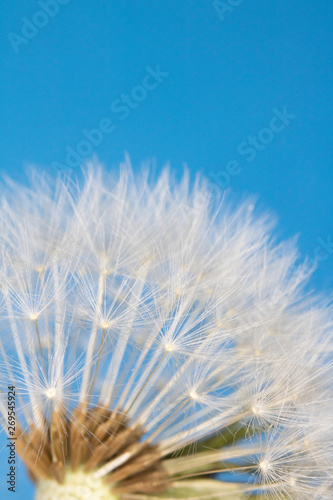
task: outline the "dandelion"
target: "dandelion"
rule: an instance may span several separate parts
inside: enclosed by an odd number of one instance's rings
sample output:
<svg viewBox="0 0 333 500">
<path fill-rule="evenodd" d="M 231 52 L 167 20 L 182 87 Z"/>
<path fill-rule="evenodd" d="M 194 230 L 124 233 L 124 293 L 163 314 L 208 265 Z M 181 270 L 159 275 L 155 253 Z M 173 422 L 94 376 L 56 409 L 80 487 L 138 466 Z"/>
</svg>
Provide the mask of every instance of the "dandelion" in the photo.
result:
<svg viewBox="0 0 333 500">
<path fill-rule="evenodd" d="M 17 400 L 15 433 L 17 450 L 36 488 L 36 500 L 67 499 L 125 500 L 190 499 L 222 500 L 253 498 L 316 500 L 332 499 L 332 320 L 328 301 L 305 293 L 304 286 L 310 273 L 309 266 L 300 264 L 294 242 L 277 243 L 272 236 L 273 221 L 264 214 L 256 214 L 252 201 L 233 209 L 224 197 L 210 202 L 206 181 L 197 178 L 191 189 L 187 173 L 177 184 L 166 168 L 154 184 L 145 173 L 136 178 L 128 164 L 123 164 L 118 181 L 94 164 L 87 167 L 82 181 L 64 177 L 53 180 L 35 173 L 31 189 L 9 181 L 0 208 L 1 275 L 0 282 L 1 331 L 0 335 L 1 425 L 8 432 L 7 386 L 15 386 Z"/>
</svg>

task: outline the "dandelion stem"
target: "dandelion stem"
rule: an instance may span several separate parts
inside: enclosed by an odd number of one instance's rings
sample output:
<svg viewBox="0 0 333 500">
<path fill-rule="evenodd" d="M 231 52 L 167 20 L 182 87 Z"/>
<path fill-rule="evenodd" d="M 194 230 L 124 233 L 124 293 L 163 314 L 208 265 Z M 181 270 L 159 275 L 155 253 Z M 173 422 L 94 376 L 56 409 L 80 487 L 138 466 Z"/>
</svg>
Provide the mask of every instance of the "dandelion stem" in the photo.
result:
<svg viewBox="0 0 333 500">
<path fill-rule="evenodd" d="M 98 318 L 102 304 L 105 290 L 106 280 L 106 275 L 102 272 L 99 277 L 97 299 L 97 304 L 95 317 L 86 352 L 86 357 L 84 370 L 81 388 L 80 395 L 80 403 L 82 404 L 87 402 L 87 397 L 89 382 L 91 367 L 94 351 L 97 331 L 98 329 Z"/>
<path fill-rule="evenodd" d="M 90 389 L 90 392 L 92 392 L 95 384 L 99 367 L 100 364 L 103 347 L 104 342 L 105 338 L 105 334 L 106 330 L 104 327 L 102 330 L 102 337 L 98 355 L 97 363 L 94 372 L 94 374 Z"/>
<path fill-rule="evenodd" d="M 37 319 L 35 319 L 34 322 L 37 336 L 39 348 L 40 350 L 41 358 L 43 366 L 45 381 L 47 380 L 47 374 L 45 362 L 42 345 L 40 337 L 39 329 L 37 321 Z"/>
</svg>

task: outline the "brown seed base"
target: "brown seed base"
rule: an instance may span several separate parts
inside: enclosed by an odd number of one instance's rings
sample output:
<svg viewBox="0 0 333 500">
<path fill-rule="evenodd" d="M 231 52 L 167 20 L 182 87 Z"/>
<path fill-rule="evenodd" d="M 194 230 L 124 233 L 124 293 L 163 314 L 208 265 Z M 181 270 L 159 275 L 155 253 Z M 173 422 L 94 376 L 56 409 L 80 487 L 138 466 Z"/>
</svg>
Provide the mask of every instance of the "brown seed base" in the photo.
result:
<svg viewBox="0 0 333 500">
<path fill-rule="evenodd" d="M 80 468 L 87 472 L 93 473 L 112 460 L 116 459 L 125 453 L 130 453 L 129 459 L 103 476 L 104 481 L 112 486 L 112 493 L 157 493 L 162 492 L 168 487 L 168 478 L 162 464 L 161 456 L 157 448 L 139 439 L 144 435 L 141 428 L 128 426 L 126 416 L 102 407 L 89 408 L 79 405 L 72 413 L 70 419 L 60 412 L 52 412 L 51 421 L 43 433 L 32 426 L 28 432 L 18 431 L 17 449 L 28 470 L 31 479 L 35 482 L 45 479 L 53 479 L 59 483 L 63 482 L 66 472 L 69 468 L 74 471 Z"/>
</svg>

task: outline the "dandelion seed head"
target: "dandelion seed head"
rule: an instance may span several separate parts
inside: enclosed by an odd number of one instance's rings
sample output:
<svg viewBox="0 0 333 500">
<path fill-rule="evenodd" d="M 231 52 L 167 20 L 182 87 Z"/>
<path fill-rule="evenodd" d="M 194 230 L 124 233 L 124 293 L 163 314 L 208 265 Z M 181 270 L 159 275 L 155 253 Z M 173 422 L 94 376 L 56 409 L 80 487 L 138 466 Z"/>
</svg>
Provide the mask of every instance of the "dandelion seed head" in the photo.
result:
<svg viewBox="0 0 333 500">
<path fill-rule="evenodd" d="M 303 292 L 311 271 L 300 263 L 294 241 L 277 243 L 272 236 L 274 221 L 266 213 L 256 213 L 252 199 L 235 208 L 226 195 L 212 199 L 209 185 L 199 176 L 192 182 L 187 171 L 181 181 L 175 181 L 167 167 L 153 183 L 146 171 L 135 175 L 127 159 L 120 169 L 118 180 L 94 164 L 87 165 L 81 180 L 64 175 L 55 180 L 36 172 L 31 188 L 19 186 L 10 181 L 0 201 L 0 417 L 6 433 L 8 383 L 15 386 L 17 394 L 17 451 L 36 485 L 36 500 L 85 497 L 109 499 L 206 498 L 244 500 L 254 495 L 265 500 L 330 500 L 333 496 L 333 404 L 332 383 L 333 324 L 330 300 Z"/>
<path fill-rule="evenodd" d="M 267 461 L 261 461 L 259 464 L 259 466 L 261 470 L 263 473 L 267 473 L 270 470 L 271 466 Z"/>
<path fill-rule="evenodd" d="M 106 277 L 111 274 L 111 270 L 107 268 L 103 268 L 102 270 L 101 268 L 101 275 L 105 276 Z"/>
<path fill-rule="evenodd" d="M 253 414 L 256 415 L 260 415 L 262 411 L 262 409 L 260 407 L 256 406 L 252 406 L 251 409 Z"/>
<path fill-rule="evenodd" d="M 166 343 L 168 344 L 165 344 L 165 349 L 167 352 L 171 352 L 175 350 L 175 348 L 176 348 L 174 344 L 170 343 Z"/>
<path fill-rule="evenodd" d="M 56 397 L 57 393 L 57 391 L 55 387 L 50 387 L 52 388 L 47 389 L 45 392 L 46 397 L 49 399 L 54 399 Z"/>
<path fill-rule="evenodd" d="M 112 323 L 113 322 L 105 320 L 100 323 L 101 328 L 106 330 L 107 329 L 111 327 Z"/>
<path fill-rule="evenodd" d="M 197 391 L 193 390 L 191 392 L 190 390 L 189 396 L 192 400 L 197 401 L 199 398 L 199 393 L 198 395 Z"/>
</svg>

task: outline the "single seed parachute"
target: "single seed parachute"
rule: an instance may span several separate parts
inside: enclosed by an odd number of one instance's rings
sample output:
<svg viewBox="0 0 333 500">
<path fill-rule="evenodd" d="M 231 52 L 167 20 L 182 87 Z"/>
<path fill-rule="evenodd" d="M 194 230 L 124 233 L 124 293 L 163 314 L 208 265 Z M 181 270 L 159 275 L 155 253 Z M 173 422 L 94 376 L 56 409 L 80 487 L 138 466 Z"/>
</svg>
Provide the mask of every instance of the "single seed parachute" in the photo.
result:
<svg viewBox="0 0 333 500">
<path fill-rule="evenodd" d="M 165 168 L 156 181 L 151 183 L 146 172 L 135 177 L 128 162 L 120 167 L 118 180 L 96 165 L 87 166 L 82 181 L 63 176 L 54 180 L 35 172 L 29 188 L 7 181 L 0 207 L 0 322 L 0 413 L 2 428 L 7 432 L 7 385 L 17 387 L 16 424 L 17 450 L 36 488 L 36 500 L 68 499 L 125 500 L 190 499 L 239 500 L 247 498 L 321 500 L 333 498 L 332 441 L 332 316 L 329 301 L 304 294 L 304 285 L 310 273 L 308 265 L 299 264 L 294 242 L 276 243 L 272 237 L 272 218 L 255 212 L 251 201 L 233 209 L 225 198 L 211 200 L 204 180 L 197 178 L 192 187 L 187 174 L 177 183 Z"/>
</svg>

